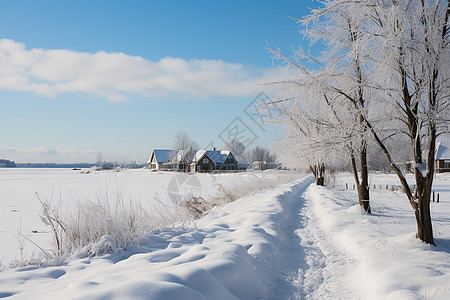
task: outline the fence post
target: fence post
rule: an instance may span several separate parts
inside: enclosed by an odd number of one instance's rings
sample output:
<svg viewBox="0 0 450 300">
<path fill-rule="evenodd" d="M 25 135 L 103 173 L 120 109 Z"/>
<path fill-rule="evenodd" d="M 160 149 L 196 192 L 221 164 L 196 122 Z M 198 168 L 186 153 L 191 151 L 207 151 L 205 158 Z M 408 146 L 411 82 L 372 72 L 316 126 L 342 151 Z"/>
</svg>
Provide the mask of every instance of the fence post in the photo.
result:
<svg viewBox="0 0 450 300">
<path fill-rule="evenodd" d="M 437 203 L 439 203 L 439 193 L 437 193 Z"/>
</svg>

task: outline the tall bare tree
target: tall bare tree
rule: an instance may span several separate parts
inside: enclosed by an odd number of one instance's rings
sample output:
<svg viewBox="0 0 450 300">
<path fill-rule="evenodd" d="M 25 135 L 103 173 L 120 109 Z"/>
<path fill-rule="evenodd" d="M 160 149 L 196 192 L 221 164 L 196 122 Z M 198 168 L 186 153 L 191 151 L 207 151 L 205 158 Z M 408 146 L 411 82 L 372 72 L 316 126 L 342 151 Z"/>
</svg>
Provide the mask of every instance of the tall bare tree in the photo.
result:
<svg viewBox="0 0 450 300">
<path fill-rule="evenodd" d="M 233 138 L 224 143 L 223 148 L 224 150 L 228 150 L 232 152 L 237 161 L 241 163 L 247 163 L 249 159 L 246 147 L 239 139 Z"/>
<path fill-rule="evenodd" d="M 192 161 L 199 147 L 197 143 L 193 140 L 190 137 L 187 132 L 181 131 L 177 131 L 173 143 L 173 152 L 171 156 L 172 159 L 177 158 L 178 163 L 181 165 L 183 170 L 186 171 L 188 166 Z"/>
<path fill-rule="evenodd" d="M 276 159 L 274 154 L 273 154 L 266 148 L 258 146 L 255 147 L 255 148 L 251 150 L 250 157 L 251 162 L 258 161 L 264 161 L 268 163 L 274 163 Z"/>
</svg>

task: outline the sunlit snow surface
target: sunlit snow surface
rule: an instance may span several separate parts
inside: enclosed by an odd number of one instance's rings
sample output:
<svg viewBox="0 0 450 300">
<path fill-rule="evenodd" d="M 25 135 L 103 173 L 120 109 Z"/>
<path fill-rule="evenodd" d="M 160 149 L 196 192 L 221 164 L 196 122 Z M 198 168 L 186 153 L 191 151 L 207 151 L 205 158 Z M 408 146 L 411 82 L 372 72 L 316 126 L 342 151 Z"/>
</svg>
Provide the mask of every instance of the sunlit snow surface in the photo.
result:
<svg viewBox="0 0 450 300">
<path fill-rule="evenodd" d="M 434 189 L 440 192 L 440 203 L 431 203 L 437 247 L 429 246 L 415 239 L 414 234 L 416 230 L 414 215 L 403 193 L 371 188 L 373 215 L 364 214 L 357 205 L 355 191 L 342 188 L 352 183 L 350 174 L 339 174 L 336 181 L 336 190 L 314 186 L 311 176 L 272 189 L 255 193 L 222 207 L 217 207 L 205 217 L 188 226 L 175 227 L 153 232 L 143 241 L 140 249 L 134 249 L 93 258 L 80 256 L 72 258 L 65 266 L 44 268 L 26 267 L 15 269 L 3 269 L 0 273 L 0 297 L 11 296 L 18 299 L 109 299 L 366 299 L 450 299 L 450 176 L 437 175 Z M 371 184 L 395 184 L 393 175 L 371 175 Z M 12 215 L 12 209 L 22 210 L 25 204 L 2 198 L 2 213 L 7 208 Z M 137 182 L 135 187 L 127 184 L 126 189 L 137 192 L 139 197 L 144 197 L 143 182 Z M 74 188 L 71 195 L 80 193 Z M 234 175 L 225 178 L 231 182 Z M 80 183 L 80 187 L 91 183 Z"/>
</svg>

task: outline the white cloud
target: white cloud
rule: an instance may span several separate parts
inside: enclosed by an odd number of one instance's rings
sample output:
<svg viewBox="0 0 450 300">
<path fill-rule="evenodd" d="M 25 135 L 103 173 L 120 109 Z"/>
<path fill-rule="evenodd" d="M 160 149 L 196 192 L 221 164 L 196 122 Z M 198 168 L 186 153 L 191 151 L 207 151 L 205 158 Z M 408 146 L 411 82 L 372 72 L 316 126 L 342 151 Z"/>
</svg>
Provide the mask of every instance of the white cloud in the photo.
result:
<svg viewBox="0 0 450 300">
<path fill-rule="evenodd" d="M 280 70 L 260 70 L 256 72 L 241 64 L 227 62 L 220 60 L 206 60 L 200 59 L 184 60 L 179 58 L 167 57 L 157 61 L 151 61 L 140 57 L 127 55 L 123 53 L 107 53 L 102 51 L 95 53 L 79 52 L 67 50 L 26 49 L 25 44 L 6 39 L 0 39 L 0 89 L 16 91 L 31 92 L 44 97 L 53 97 L 58 95 L 71 93 L 92 95 L 98 97 L 104 97 L 112 101 L 126 101 L 130 95 L 153 98 L 158 97 L 192 97 L 207 98 L 213 96 L 240 96 L 253 95 L 259 92 L 262 88 L 259 84 L 267 82 L 279 75 Z"/>
</svg>

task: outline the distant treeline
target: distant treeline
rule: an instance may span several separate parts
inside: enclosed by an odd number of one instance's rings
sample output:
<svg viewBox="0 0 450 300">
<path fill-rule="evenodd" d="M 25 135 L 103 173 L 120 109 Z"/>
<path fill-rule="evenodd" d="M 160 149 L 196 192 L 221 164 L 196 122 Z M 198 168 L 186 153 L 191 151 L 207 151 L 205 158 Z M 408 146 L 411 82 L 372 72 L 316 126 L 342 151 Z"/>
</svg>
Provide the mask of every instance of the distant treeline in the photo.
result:
<svg viewBox="0 0 450 300">
<path fill-rule="evenodd" d="M 0 167 L 8 167 L 8 168 L 12 167 L 16 167 L 16 163 L 13 161 L 8 160 L 4 159 L 0 159 Z"/>
<path fill-rule="evenodd" d="M 19 168 L 90 168 L 94 166 L 96 165 L 93 163 L 72 163 L 68 164 L 54 163 L 16 163 L 16 167 Z"/>
<path fill-rule="evenodd" d="M 12 161 L 4 159 L 0 159 L 0 168 L 78 168 L 90 168 L 96 166 L 100 168 L 105 170 L 119 168 L 141 168 L 146 166 L 146 164 L 126 163 L 108 162 L 104 162 L 100 165 L 93 163 L 16 163 Z"/>
<path fill-rule="evenodd" d="M 96 165 L 92 163 L 72 163 L 68 164 L 58 163 L 16 163 L 13 161 L 8 160 L 4 159 L 0 159 L 0 168 L 90 168 Z"/>
</svg>

